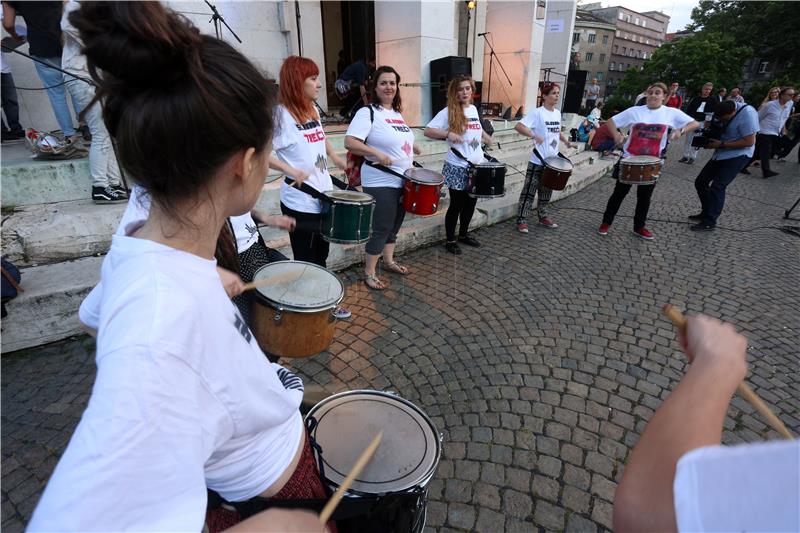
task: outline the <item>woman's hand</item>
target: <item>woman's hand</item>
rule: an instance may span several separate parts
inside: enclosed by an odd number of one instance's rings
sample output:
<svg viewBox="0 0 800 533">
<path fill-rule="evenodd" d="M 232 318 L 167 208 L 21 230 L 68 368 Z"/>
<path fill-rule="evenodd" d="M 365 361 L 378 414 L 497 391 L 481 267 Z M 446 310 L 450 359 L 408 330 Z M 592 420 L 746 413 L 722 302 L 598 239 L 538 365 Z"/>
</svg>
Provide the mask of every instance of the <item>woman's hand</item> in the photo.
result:
<svg viewBox="0 0 800 533">
<path fill-rule="evenodd" d="M 420 146 L 418 144 L 414 144 L 413 147 L 413 153 L 416 155 L 420 155 L 422 154 L 422 150 Z"/>
<path fill-rule="evenodd" d="M 218 266 L 217 271 L 224 288 L 229 297 L 232 298 L 242 293 L 244 288 L 244 284 L 238 274 Z"/>
<path fill-rule="evenodd" d="M 376 157 L 378 161 L 377 162 L 385 166 L 391 166 L 393 162 L 393 161 L 389 156 L 382 152 L 376 151 L 375 157 Z"/>
<path fill-rule="evenodd" d="M 300 185 L 304 182 L 310 177 L 309 173 L 303 170 L 299 169 L 293 169 L 293 172 L 290 174 L 292 178 L 296 182 L 296 186 Z"/>
<path fill-rule="evenodd" d="M 542 145 L 545 141 L 544 137 L 534 134 L 532 138 L 536 144 Z"/>
<path fill-rule="evenodd" d="M 445 140 L 446 140 L 453 143 L 454 144 L 460 144 L 464 143 L 464 140 L 462 136 L 457 134 L 453 132 L 448 132 Z"/>
<path fill-rule="evenodd" d="M 296 220 L 292 217 L 287 216 L 283 215 L 271 215 L 263 218 L 264 224 L 268 226 L 286 230 L 292 232 L 296 226 Z"/>
</svg>

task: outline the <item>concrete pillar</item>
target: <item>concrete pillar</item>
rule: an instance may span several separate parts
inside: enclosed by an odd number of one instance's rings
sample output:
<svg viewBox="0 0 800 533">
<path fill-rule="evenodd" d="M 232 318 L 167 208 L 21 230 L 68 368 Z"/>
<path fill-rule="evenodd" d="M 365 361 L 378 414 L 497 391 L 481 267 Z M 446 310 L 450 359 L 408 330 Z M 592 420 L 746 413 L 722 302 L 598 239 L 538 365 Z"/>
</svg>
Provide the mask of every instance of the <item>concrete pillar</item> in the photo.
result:
<svg viewBox="0 0 800 533">
<path fill-rule="evenodd" d="M 455 3 L 448 1 L 403 2 L 380 2 L 375 2 L 376 61 L 378 65 L 389 65 L 394 67 L 401 76 L 401 83 L 409 83 L 413 86 L 401 86 L 401 93 L 404 108 L 403 115 L 407 123 L 413 125 L 424 125 L 432 116 L 429 62 L 434 59 L 456 54 L 457 46 L 455 20 Z"/>
<path fill-rule="evenodd" d="M 535 107 L 541 66 L 544 37 L 544 14 L 537 8 L 537 1 L 517 2 L 512 1 L 504 2 L 490 2 L 487 9 L 485 31 L 491 32 L 487 36 L 496 53 L 494 61 L 490 61 L 490 47 L 485 47 L 483 60 L 484 102 L 498 102 L 503 104 L 503 108 L 512 107 L 514 113 L 523 105 L 526 112 Z M 498 63 L 502 63 L 509 78 L 509 83 Z M 489 88 L 489 77 L 491 63 L 491 85 Z"/>
<path fill-rule="evenodd" d="M 550 80 L 559 84 L 561 88 L 559 101 L 556 107 L 561 108 L 566 92 L 566 77 L 568 73 L 577 5 L 575 1 L 560 1 L 548 0 L 545 31 L 545 37 L 546 47 L 543 47 L 542 68 L 553 68 Z"/>
</svg>

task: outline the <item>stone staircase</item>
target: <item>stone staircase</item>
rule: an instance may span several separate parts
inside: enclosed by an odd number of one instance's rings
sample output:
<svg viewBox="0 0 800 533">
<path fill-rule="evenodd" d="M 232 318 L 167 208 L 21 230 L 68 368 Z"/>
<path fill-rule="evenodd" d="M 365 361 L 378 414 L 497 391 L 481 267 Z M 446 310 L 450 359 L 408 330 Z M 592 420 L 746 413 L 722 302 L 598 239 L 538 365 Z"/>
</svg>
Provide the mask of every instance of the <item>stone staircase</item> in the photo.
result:
<svg viewBox="0 0 800 533">
<path fill-rule="evenodd" d="M 96 205 L 89 200 L 88 160 L 84 159 L 59 162 L 32 162 L 16 156 L 8 165 L 4 146 L 2 174 L 3 196 L 2 248 L 4 256 L 21 267 L 25 292 L 8 305 L 9 315 L 2 323 L 2 354 L 59 340 L 81 332 L 76 311 L 85 296 L 98 281 L 101 262 L 110 245 L 111 237 L 125 208 L 124 204 Z M 499 198 L 479 200 L 471 225 L 472 229 L 503 222 L 514 215 L 531 144 L 513 130 L 514 122 L 495 122 L 493 155 L 509 165 L 506 181 L 506 195 Z M 437 214 L 429 217 L 407 216 L 398 238 L 398 253 L 403 253 L 444 239 L 444 216 L 450 199 L 444 198 Z M 575 169 L 566 190 L 553 193 L 554 201 L 579 191 L 607 173 L 614 161 L 600 158 L 597 152 L 582 152 L 582 147 L 566 154 L 573 162 Z M 328 263 L 329 269 L 340 270 L 363 261 L 363 245 L 332 245 Z M 416 159 L 425 167 L 438 170 L 443 162 L 446 145 L 442 142 L 425 139 L 418 130 L 417 135 L 424 154 Z M 279 175 L 271 172 L 258 203 L 258 208 L 271 213 L 279 212 Z M 291 257 L 288 233 L 270 228 L 261 228 L 268 245 Z M 330 133 L 329 138 L 339 152 L 343 153 L 344 135 Z"/>
</svg>

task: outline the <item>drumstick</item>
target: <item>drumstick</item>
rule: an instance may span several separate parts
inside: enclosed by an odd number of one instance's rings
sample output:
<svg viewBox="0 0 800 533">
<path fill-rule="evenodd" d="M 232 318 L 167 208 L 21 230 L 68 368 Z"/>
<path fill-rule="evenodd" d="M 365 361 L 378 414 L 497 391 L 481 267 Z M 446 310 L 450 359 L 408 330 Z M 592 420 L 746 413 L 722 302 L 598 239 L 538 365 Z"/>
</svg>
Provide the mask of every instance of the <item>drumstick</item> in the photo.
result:
<svg viewBox="0 0 800 533">
<path fill-rule="evenodd" d="M 759 412 L 773 428 L 790 441 L 795 439 L 783 423 L 770 409 L 756 393 L 746 383 L 740 382 L 737 388 L 737 392 Z M 685 332 L 687 320 L 680 310 L 670 304 L 666 304 L 663 308 L 664 313 L 676 327 Z"/>
<path fill-rule="evenodd" d="M 244 284 L 242 288 L 242 292 L 244 292 L 255 289 L 272 281 L 274 281 L 270 278 L 265 278 L 258 280 L 254 281 Z"/>
<path fill-rule="evenodd" d="M 328 522 L 330 518 L 344 494 L 372 457 L 380 443 L 382 436 L 382 432 L 379 432 L 365 450 L 364 450 L 355 463 L 352 469 L 342 483 L 336 490 L 328 502 L 322 510 L 319 516 L 320 523 L 324 525 Z"/>
</svg>

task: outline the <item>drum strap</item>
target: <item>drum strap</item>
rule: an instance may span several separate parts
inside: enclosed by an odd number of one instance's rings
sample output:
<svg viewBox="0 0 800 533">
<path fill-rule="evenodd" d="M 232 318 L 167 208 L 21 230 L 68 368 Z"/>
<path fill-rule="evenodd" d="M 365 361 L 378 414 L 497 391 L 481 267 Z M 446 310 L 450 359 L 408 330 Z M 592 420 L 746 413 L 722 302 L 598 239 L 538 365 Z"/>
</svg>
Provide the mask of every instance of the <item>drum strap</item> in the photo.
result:
<svg viewBox="0 0 800 533">
<path fill-rule="evenodd" d="M 453 147 L 449 148 L 456 156 L 465 161 L 470 169 L 473 169 L 475 166 L 472 162 L 467 159 L 464 155 L 460 153 L 460 151 Z"/>
<path fill-rule="evenodd" d="M 332 203 L 329 197 L 323 193 L 304 183 L 302 183 L 297 188 L 301 191 L 321 201 Z M 350 190 L 348 184 L 341 180 L 333 176 L 331 176 L 332 183 L 340 189 L 346 190 Z M 292 186 L 295 182 L 295 181 L 286 176 L 284 180 L 287 185 Z"/>
<path fill-rule="evenodd" d="M 363 163 L 367 165 L 389 174 L 393 175 L 402 179 L 406 179 L 404 175 L 399 173 L 384 165 L 378 163 L 374 163 L 369 161 L 365 159 Z"/>
</svg>

